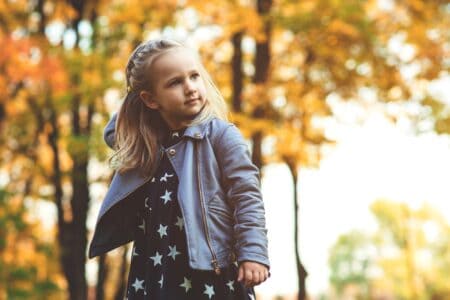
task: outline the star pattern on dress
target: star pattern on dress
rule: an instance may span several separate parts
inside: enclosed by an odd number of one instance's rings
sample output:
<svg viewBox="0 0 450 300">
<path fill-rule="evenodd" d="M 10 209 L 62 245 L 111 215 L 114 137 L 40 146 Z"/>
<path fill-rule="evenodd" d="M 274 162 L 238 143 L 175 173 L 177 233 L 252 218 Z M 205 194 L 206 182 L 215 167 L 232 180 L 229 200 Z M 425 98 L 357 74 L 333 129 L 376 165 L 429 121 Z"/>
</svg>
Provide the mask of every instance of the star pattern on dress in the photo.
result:
<svg viewBox="0 0 450 300">
<path fill-rule="evenodd" d="M 188 248 L 184 241 L 186 224 L 179 206 L 177 173 L 173 169 L 168 156 L 164 156 L 159 168 L 143 190 L 139 197 L 141 202 L 136 218 L 136 230 L 139 234 L 136 237 L 135 243 L 132 249 L 132 262 L 127 290 L 127 295 L 130 300 L 138 296 L 145 298 L 153 296 L 153 289 L 160 287 L 160 293 L 175 297 L 175 293 L 180 295 L 179 299 L 195 297 L 210 300 L 214 300 L 226 293 L 228 298 L 254 300 L 255 296 L 250 289 L 242 289 L 236 280 L 237 270 L 233 265 L 239 266 L 237 261 L 230 262 L 231 272 L 224 277 L 220 286 L 211 282 L 210 278 L 198 279 L 195 273 L 188 273 Z M 163 279 L 174 271 L 174 279 Z M 142 229 L 145 234 L 140 234 Z"/>
<path fill-rule="evenodd" d="M 167 179 L 174 176 L 175 175 L 171 174 L 165 173 L 164 176 L 163 175 L 160 179 L 160 182 L 165 181 L 165 182 L 169 181 Z"/>
<path fill-rule="evenodd" d="M 176 254 L 177 255 L 181 254 L 181 252 L 178 252 L 176 249 L 176 245 L 172 246 L 174 247 L 169 246 L 169 251 L 168 256 L 173 257 L 171 258 L 175 261 Z"/>
<path fill-rule="evenodd" d="M 167 236 L 167 227 L 169 226 L 164 226 L 161 224 L 160 223 L 159 228 L 157 231 L 160 235 L 160 238 L 163 238 L 163 236 Z"/>
<path fill-rule="evenodd" d="M 191 280 L 190 280 L 185 277 L 184 278 L 184 282 L 178 286 L 186 288 L 185 289 L 186 294 L 189 290 L 190 289 L 192 288 Z"/>
<path fill-rule="evenodd" d="M 174 225 L 178 227 L 179 227 L 180 230 L 182 230 L 184 225 L 183 220 L 183 218 L 182 217 L 178 217 L 177 215 L 177 221 Z"/>
<path fill-rule="evenodd" d="M 235 280 L 230 280 L 226 285 L 229 287 L 230 291 L 234 291 L 234 285 L 233 287 L 234 281 Z"/>
<path fill-rule="evenodd" d="M 162 288 L 164 280 L 164 276 L 162 275 L 161 274 L 161 279 L 157 282 L 160 284 L 160 288 Z"/>
<path fill-rule="evenodd" d="M 177 131 L 173 132 L 171 136 L 173 137 L 171 138 L 179 137 L 179 133 L 180 132 Z"/>
<path fill-rule="evenodd" d="M 145 280 L 140 280 L 137 278 L 136 278 L 134 283 L 131 285 L 134 287 L 135 291 L 136 292 L 140 290 L 140 289 L 144 289 L 143 285 L 144 281 Z"/>
<path fill-rule="evenodd" d="M 211 285 L 212 286 L 205 284 L 205 289 L 203 293 L 209 296 L 208 297 L 210 300 L 212 296 L 215 295 L 214 288 L 214 287 L 215 286 Z"/>
<path fill-rule="evenodd" d="M 167 202 L 172 200 L 171 197 L 172 192 L 170 192 L 166 190 L 165 189 L 165 194 L 163 196 L 159 197 L 164 200 L 164 204 L 168 203 Z"/>
<path fill-rule="evenodd" d="M 162 265 L 161 260 L 163 256 L 159 254 L 158 250 L 155 255 L 156 256 L 151 256 L 150 259 L 152 259 L 154 263 L 154 266 L 158 265 L 156 264 Z"/>
</svg>

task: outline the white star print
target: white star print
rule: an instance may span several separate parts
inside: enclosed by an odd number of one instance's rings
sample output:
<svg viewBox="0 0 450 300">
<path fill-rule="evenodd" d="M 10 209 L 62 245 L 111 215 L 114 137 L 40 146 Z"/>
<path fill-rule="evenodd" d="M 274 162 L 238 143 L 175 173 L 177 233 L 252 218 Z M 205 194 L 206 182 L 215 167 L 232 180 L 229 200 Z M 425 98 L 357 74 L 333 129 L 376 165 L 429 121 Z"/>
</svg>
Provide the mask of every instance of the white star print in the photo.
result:
<svg viewBox="0 0 450 300">
<path fill-rule="evenodd" d="M 248 295 L 250 299 L 251 300 L 255 300 L 255 298 L 253 294 L 248 294 Z"/>
<path fill-rule="evenodd" d="M 177 215 L 177 221 L 174 225 L 178 226 L 181 231 L 184 225 L 183 220 L 183 219 L 182 217 L 178 217 Z"/>
<path fill-rule="evenodd" d="M 176 256 L 177 255 L 182 254 L 176 250 L 176 245 L 172 246 L 174 247 L 169 246 L 169 250 L 170 250 L 168 254 L 169 257 L 170 255 L 173 259 L 174 261 Z"/>
<path fill-rule="evenodd" d="M 172 137 L 179 137 L 179 132 L 173 132 L 172 135 Z"/>
<path fill-rule="evenodd" d="M 192 288 L 191 281 L 185 277 L 184 278 L 184 282 L 178 286 L 186 288 L 185 289 L 186 294 L 190 288 L 191 289 Z"/>
<path fill-rule="evenodd" d="M 160 198 L 164 200 L 164 204 L 168 203 L 167 202 L 172 200 L 170 195 L 173 193 L 166 190 L 164 195 L 160 197 Z"/>
<path fill-rule="evenodd" d="M 212 286 L 208 286 L 210 285 L 205 284 L 205 289 L 204 294 L 208 295 L 208 298 L 211 299 L 211 297 L 215 294 L 214 289 L 214 287 Z"/>
<path fill-rule="evenodd" d="M 167 182 L 167 178 L 169 177 L 173 177 L 175 175 L 166 173 L 165 172 L 164 176 L 163 176 L 160 178 L 160 182 L 164 181 Z"/>
<path fill-rule="evenodd" d="M 230 291 L 234 291 L 234 285 L 233 287 L 234 281 L 235 280 L 230 280 L 226 285 L 229 287 Z"/>
<path fill-rule="evenodd" d="M 162 288 L 164 279 L 162 274 L 160 281 L 159 279 L 158 283 L 160 283 L 160 287 Z"/>
<path fill-rule="evenodd" d="M 136 247 L 134 247 L 133 250 L 132 256 L 138 256 L 139 255 L 136 251 Z"/>
<path fill-rule="evenodd" d="M 141 289 L 144 289 L 142 283 L 143 285 L 144 280 L 140 280 L 137 278 L 136 277 L 135 281 L 132 286 L 134 287 L 135 291 L 136 292 Z"/>
<path fill-rule="evenodd" d="M 151 182 L 155 182 L 156 180 L 154 176 L 151 181 Z"/>
<path fill-rule="evenodd" d="M 162 224 L 159 225 L 159 229 L 156 231 L 159 232 L 160 236 L 161 239 L 165 234 L 167 237 L 167 227 L 169 226 L 163 226 Z"/>
<path fill-rule="evenodd" d="M 156 256 L 151 256 L 150 259 L 152 259 L 154 263 L 154 266 L 158 265 L 157 264 L 161 265 L 162 254 L 161 256 L 158 251 L 157 251 L 155 255 Z"/>
<path fill-rule="evenodd" d="M 141 228 L 144 232 L 145 234 L 145 221 L 146 220 L 142 219 L 142 224 L 137 227 Z"/>
</svg>

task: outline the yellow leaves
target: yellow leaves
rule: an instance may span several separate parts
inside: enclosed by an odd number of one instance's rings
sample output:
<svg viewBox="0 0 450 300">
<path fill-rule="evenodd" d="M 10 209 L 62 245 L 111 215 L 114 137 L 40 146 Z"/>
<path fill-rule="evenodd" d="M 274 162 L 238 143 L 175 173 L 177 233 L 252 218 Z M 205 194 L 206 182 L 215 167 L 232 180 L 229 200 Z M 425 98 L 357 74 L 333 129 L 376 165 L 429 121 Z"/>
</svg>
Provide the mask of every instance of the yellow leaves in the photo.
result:
<svg viewBox="0 0 450 300">
<path fill-rule="evenodd" d="M 25 91 L 20 91 L 18 96 L 13 100 L 8 100 L 5 106 L 5 110 L 7 115 L 14 118 L 15 116 L 20 115 L 27 111 L 29 109 L 28 105 L 26 101 L 27 92 Z"/>
<path fill-rule="evenodd" d="M 254 6 L 250 5 L 245 5 L 230 1 L 215 0 L 206 2 L 199 0 L 191 0 L 187 1 L 187 7 L 193 8 L 199 13 L 201 18 L 203 21 L 202 23 L 219 25 L 224 30 L 223 34 L 227 37 L 229 37 L 236 32 L 243 31 L 248 35 L 254 38 L 258 41 L 262 41 L 266 38 L 263 29 L 263 23 Z"/>
<path fill-rule="evenodd" d="M 297 124 L 289 124 L 289 123 L 284 126 L 277 129 L 275 136 L 277 140 L 277 153 L 279 153 L 280 157 L 288 157 L 295 158 L 297 162 L 301 158 L 304 147 L 304 142 L 301 131 L 300 124 L 296 125 Z"/>
<path fill-rule="evenodd" d="M 70 156 L 73 160 L 82 161 L 87 161 L 89 153 L 88 150 L 88 137 L 84 136 L 70 136 L 68 142 L 67 149 L 70 155 Z"/>
<path fill-rule="evenodd" d="M 320 160 L 320 145 L 315 145 L 309 140 L 305 138 L 305 131 L 310 125 L 306 124 L 306 122 L 302 123 L 298 119 L 290 122 L 286 122 L 274 130 L 273 136 L 275 140 L 275 153 L 272 160 L 280 160 L 294 167 L 301 166 L 317 167 Z"/>
<path fill-rule="evenodd" d="M 231 113 L 230 120 L 237 125 L 240 129 L 244 137 L 250 138 L 252 134 L 258 131 L 262 131 L 266 134 L 270 134 L 273 130 L 273 122 L 269 120 L 265 119 L 258 119 L 250 117 L 246 114 L 240 113 Z"/>
<path fill-rule="evenodd" d="M 395 202 L 382 199 L 375 202 L 371 205 L 371 209 L 375 216 L 378 226 L 374 234 L 367 234 L 367 245 L 370 245 L 369 251 L 365 251 L 364 244 L 360 244 L 356 247 L 350 248 L 355 244 L 350 241 L 344 241 L 341 237 L 334 247 L 342 246 L 346 247 L 345 259 L 347 264 L 355 265 L 362 255 L 370 264 L 366 266 L 369 272 L 362 273 L 359 279 L 350 275 L 339 273 L 339 269 L 334 268 L 332 273 L 338 278 L 334 281 L 343 284 L 363 282 L 370 287 L 371 292 L 367 293 L 367 289 L 360 290 L 363 297 L 372 299 L 381 297 L 396 299 L 431 299 L 436 295 L 449 295 L 448 280 L 450 276 L 448 269 L 450 262 L 450 257 L 447 253 L 449 248 L 448 238 L 450 234 L 450 228 L 443 216 L 426 203 L 420 207 L 414 208 L 403 202 Z"/>
<path fill-rule="evenodd" d="M 58 57 L 54 56 L 47 56 L 42 59 L 42 63 L 40 64 L 41 78 L 45 80 L 49 84 L 51 89 L 56 96 L 60 95 L 66 91 L 68 87 L 68 75 L 62 63 Z"/>
<path fill-rule="evenodd" d="M 99 70 L 88 70 L 82 74 L 83 78 L 83 82 L 87 85 L 94 87 L 100 87 L 102 84 L 103 79 L 101 75 L 98 71 Z"/>
<path fill-rule="evenodd" d="M 244 92 L 243 96 L 245 100 L 245 110 L 250 113 L 252 109 L 259 105 L 263 105 L 269 101 L 269 98 L 267 92 L 267 87 L 263 84 L 253 84 L 251 85 L 249 84 Z"/>
<path fill-rule="evenodd" d="M 298 8 L 292 7 L 292 11 L 293 10 L 301 11 L 303 13 L 309 13 L 313 12 L 316 8 L 318 3 L 318 1 L 314 0 L 308 0 L 304 1 L 301 1 L 297 4 Z"/>
<path fill-rule="evenodd" d="M 330 32 L 350 37 L 351 38 L 358 38 L 359 36 L 359 32 L 357 28 L 353 25 L 338 19 L 335 19 L 330 23 L 328 27 Z"/>
<path fill-rule="evenodd" d="M 104 13 L 108 16 L 110 26 L 119 26 L 126 25 L 131 32 L 135 31 L 137 25 L 140 30 L 139 33 L 136 37 L 140 36 L 144 28 L 139 28 L 139 25 L 143 25 L 146 23 L 154 24 L 158 26 L 167 25 L 168 20 L 172 18 L 177 8 L 177 1 L 173 0 L 166 1 L 162 0 L 147 1 L 131 0 L 125 1 L 113 1 L 104 7 L 105 9 Z"/>
<path fill-rule="evenodd" d="M 294 18 L 298 17 L 299 12 L 303 15 L 314 13 L 317 7 L 318 3 L 317 1 L 313 0 L 307 0 L 305 1 L 292 1 L 286 2 L 275 7 L 274 10 L 280 15 L 287 18 Z"/>
<path fill-rule="evenodd" d="M 409 1 L 405 1 L 411 10 L 415 11 L 416 12 L 422 12 L 426 10 L 426 6 L 423 0 L 407 0 Z"/>
</svg>

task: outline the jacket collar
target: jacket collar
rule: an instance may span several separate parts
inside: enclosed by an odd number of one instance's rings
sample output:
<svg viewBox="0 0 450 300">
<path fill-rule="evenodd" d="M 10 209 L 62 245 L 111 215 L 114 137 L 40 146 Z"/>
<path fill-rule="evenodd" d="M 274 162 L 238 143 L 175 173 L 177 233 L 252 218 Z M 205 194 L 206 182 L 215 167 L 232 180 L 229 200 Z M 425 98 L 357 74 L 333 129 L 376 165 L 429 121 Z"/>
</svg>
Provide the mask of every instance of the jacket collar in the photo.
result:
<svg viewBox="0 0 450 300">
<path fill-rule="evenodd" d="M 211 119 L 212 118 L 208 118 L 208 119 L 198 124 L 192 125 L 186 128 L 185 132 L 184 132 L 183 136 L 190 137 L 196 139 L 203 139 L 207 132 L 208 124 Z"/>
</svg>

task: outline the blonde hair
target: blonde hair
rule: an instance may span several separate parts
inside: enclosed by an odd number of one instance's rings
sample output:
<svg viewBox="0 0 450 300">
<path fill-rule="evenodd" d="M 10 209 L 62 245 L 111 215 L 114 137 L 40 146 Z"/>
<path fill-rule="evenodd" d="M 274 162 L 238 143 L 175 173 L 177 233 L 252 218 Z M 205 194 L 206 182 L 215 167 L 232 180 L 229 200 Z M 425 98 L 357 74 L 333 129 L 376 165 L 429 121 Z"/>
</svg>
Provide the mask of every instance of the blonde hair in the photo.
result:
<svg viewBox="0 0 450 300">
<path fill-rule="evenodd" d="M 151 74 L 150 69 L 152 61 L 161 54 L 174 49 L 190 49 L 178 42 L 166 39 L 160 39 L 146 41 L 138 46 L 130 56 L 126 68 L 127 93 L 119 111 L 116 122 L 114 152 L 110 159 L 111 165 L 121 174 L 132 169 L 138 169 L 143 176 L 150 176 L 158 151 L 160 138 L 164 132 L 165 123 L 158 111 L 147 107 L 139 95 L 141 91 L 149 88 L 151 80 Z M 221 94 L 201 62 L 199 56 L 192 51 L 198 62 L 200 77 L 204 80 L 206 91 L 206 104 L 196 118 L 184 125 L 188 126 L 201 123 L 212 117 L 227 120 L 227 109 L 226 104 Z"/>
</svg>

